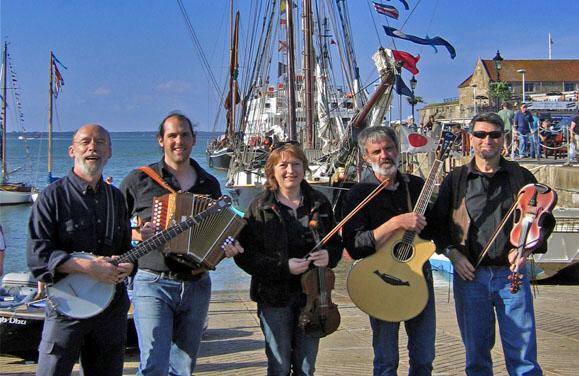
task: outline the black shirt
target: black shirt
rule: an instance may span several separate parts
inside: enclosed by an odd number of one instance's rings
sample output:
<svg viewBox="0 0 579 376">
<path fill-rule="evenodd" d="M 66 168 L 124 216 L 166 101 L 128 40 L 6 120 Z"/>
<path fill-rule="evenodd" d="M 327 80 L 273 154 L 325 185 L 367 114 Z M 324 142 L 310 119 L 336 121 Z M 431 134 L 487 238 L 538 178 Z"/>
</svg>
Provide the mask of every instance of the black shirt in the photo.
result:
<svg viewBox="0 0 579 376">
<path fill-rule="evenodd" d="M 419 196 L 424 183 L 422 178 L 412 175 L 403 175 L 398 173 L 397 177 L 398 187 L 394 190 L 384 190 L 368 203 L 343 226 L 342 233 L 346 249 L 352 258 L 357 259 L 369 256 L 376 252 L 373 230 L 392 218 L 401 214 L 411 212 Z M 374 174 L 370 174 L 362 181 L 351 188 L 344 199 L 343 216 L 347 215 L 377 187 L 379 183 Z M 429 238 L 426 227 L 419 235 L 423 238 Z M 408 192 L 412 203 L 408 203 Z"/>
<path fill-rule="evenodd" d="M 120 188 L 125 198 L 128 209 L 131 217 L 136 216 L 145 222 L 150 221 L 152 205 L 154 197 L 163 196 L 169 192 L 143 172 L 139 170 L 133 170 L 129 174 L 122 182 Z M 191 269 L 187 266 L 164 256 L 160 249 L 149 253 L 138 260 L 138 268 L 160 271 L 189 272 Z M 194 186 L 190 188 L 187 192 L 198 194 L 205 194 L 214 199 L 218 199 L 221 195 L 220 185 L 217 179 L 208 173 L 194 160 L 190 158 L 190 163 L 197 173 L 197 179 Z M 160 162 L 150 165 L 163 179 L 167 183 L 176 191 L 180 191 L 181 187 L 177 179 L 165 166 L 163 158 Z"/>
<path fill-rule="evenodd" d="M 123 197 L 119 190 L 113 186 L 107 184 L 101 179 L 94 190 L 71 170 L 68 175 L 46 187 L 42 192 L 32 208 L 29 223 L 29 237 L 27 243 L 27 264 L 35 278 L 47 282 L 51 282 L 63 276 L 56 272 L 56 268 L 68 260 L 72 252 L 88 252 L 102 256 L 118 255 L 129 249 L 131 235 L 129 218 Z"/>
<path fill-rule="evenodd" d="M 485 174 L 475 169 L 472 163 L 468 166 L 466 200 L 466 206 L 471 222 L 468 240 L 468 258 L 474 265 L 487 242 L 492 236 L 504 216 L 512 205 L 513 201 L 513 193 L 510 187 L 508 174 L 505 169 L 500 168 L 493 174 Z M 508 252 L 504 252 L 509 246 L 508 238 L 510 231 L 510 226 L 505 226 L 491 246 L 486 257 L 482 260 L 481 265 L 491 265 L 498 266 L 505 265 Z"/>
</svg>

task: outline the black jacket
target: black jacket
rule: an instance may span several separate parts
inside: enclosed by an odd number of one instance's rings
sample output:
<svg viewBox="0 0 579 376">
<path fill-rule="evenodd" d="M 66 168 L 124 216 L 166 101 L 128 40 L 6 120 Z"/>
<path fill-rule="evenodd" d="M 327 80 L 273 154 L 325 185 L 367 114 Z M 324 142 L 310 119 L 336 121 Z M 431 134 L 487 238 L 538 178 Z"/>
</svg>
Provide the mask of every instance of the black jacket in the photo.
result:
<svg viewBox="0 0 579 376">
<path fill-rule="evenodd" d="M 289 233 L 273 191 L 264 191 L 254 199 L 247 210 L 245 217 L 247 224 L 238 238 L 246 252 L 235 256 L 235 263 L 252 276 L 250 293 L 251 299 L 261 304 L 280 307 L 285 306 L 291 293 L 300 289 L 300 276 L 292 275 L 289 270 L 288 261 L 288 237 L 297 235 Z M 336 224 L 330 203 L 323 194 L 315 190 L 308 184 L 302 182 L 302 191 L 304 198 L 304 204 L 313 215 L 319 215 L 319 231 L 320 237 L 325 236 Z M 329 254 L 329 262 L 328 267 L 334 268 L 341 258 L 342 250 L 342 243 L 339 235 L 335 235 L 325 247 Z M 303 249 L 302 257 L 309 253 L 310 249 Z"/>
</svg>

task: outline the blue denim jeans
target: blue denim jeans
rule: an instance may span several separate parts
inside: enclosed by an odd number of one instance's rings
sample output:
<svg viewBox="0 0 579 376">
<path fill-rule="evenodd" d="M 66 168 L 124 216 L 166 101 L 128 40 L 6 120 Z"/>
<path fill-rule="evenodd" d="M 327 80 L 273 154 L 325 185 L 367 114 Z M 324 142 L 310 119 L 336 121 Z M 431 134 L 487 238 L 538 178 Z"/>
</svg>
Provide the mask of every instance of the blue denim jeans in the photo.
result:
<svg viewBox="0 0 579 376">
<path fill-rule="evenodd" d="M 194 370 L 211 295 L 211 280 L 207 272 L 199 280 L 183 281 L 161 279 L 158 275 L 140 269 L 135 276 L 133 290 L 134 319 L 137 332 L 140 351 L 140 363 L 137 375 L 168 375 L 190 376 Z"/>
<path fill-rule="evenodd" d="M 297 376 L 305 376 L 314 375 L 319 343 L 319 338 L 308 336 L 298 325 L 298 321 L 302 299 L 302 293 L 291 294 L 289 304 L 284 307 L 274 307 L 258 304 L 258 312 L 261 327 L 265 340 L 268 365 L 267 376 L 275 375 L 286 376 L 291 374 Z"/>
<path fill-rule="evenodd" d="M 535 322 L 530 284 L 526 275 L 523 278 L 520 291 L 514 294 L 509 291 L 510 283 L 508 279 L 510 272 L 507 267 L 496 267 L 484 266 L 477 268 L 474 281 L 464 281 L 455 273 L 454 278 L 454 294 L 457 317 L 459 327 L 466 352 L 466 366 L 465 370 L 467 375 L 493 375 L 491 351 L 495 343 L 495 321 L 498 321 L 499 329 L 507 370 L 510 375 L 543 375 L 537 360 L 537 352 Z"/>
<path fill-rule="evenodd" d="M 529 134 L 524 134 L 518 133 L 519 154 L 519 157 L 522 158 L 526 156 L 527 148 L 527 143 L 529 138 Z"/>
<path fill-rule="evenodd" d="M 424 274 L 427 281 L 429 296 L 425 309 L 416 317 L 404 322 L 405 329 L 408 337 L 409 365 L 409 375 L 431 375 L 433 362 L 435 357 L 435 343 L 436 321 L 433 282 L 431 267 L 428 261 L 424 267 Z M 399 322 L 389 322 L 370 317 L 370 321 L 373 333 L 374 362 L 373 363 L 373 376 L 384 376 L 397 375 L 399 360 Z"/>
</svg>

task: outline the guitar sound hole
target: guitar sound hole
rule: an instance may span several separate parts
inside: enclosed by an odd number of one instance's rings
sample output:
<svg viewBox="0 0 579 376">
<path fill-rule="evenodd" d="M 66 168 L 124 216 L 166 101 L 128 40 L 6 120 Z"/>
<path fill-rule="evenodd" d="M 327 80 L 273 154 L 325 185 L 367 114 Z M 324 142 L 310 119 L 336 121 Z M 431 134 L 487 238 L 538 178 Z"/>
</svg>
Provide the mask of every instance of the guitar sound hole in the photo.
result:
<svg viewBox="0 0 579 376">
<path fill-rule="evenodd" d="M 409 260 L 412 256 L 414 252 L 412 245 L 400 242 L 394 246 L 394 256 L 398 261 L 405 262 Z"/>
</svg>

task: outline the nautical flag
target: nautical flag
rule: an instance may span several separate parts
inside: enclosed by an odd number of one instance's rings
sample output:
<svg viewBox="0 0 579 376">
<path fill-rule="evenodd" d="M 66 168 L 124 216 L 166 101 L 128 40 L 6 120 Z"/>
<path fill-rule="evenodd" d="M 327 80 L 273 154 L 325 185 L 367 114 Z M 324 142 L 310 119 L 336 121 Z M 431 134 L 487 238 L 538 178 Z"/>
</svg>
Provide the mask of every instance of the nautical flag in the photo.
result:
<svg viewBox="0 0 579 376">
<path fill-rule="evenodd" d="M 416 66 L 417 63 L 420 59 L 420 54 L 415 57 L 408 52 L 396 50 L 392 50 L 393 57 L 396 61 L 400 61 L 403 63 L 402 67 L 406 69 L 414 75 L 418 75 L 419 71 Z"/>
<path fill-rule="evenodd" d="M 400 136 L 401 152 L 407 152 L 412 154 L 416 153 L 425 152 L 431 152 L 435 150 L 436 144 L 433 139 L 429 137 L 412 131 L 408 127 L 402 126 L 400 128 Z"/>
<path fill-rule="evenodd" d="M 397 9 L 395 7 L 379 3 L 373 2 L 375 10 L 380 14 L 388 16 L 392 18 L 397 19 L 399 18 L 399 13 Z"/>
<path fill-rule="evenodd" d="M 54 82 L 55 86 L 54 91 L 54 97 L 57 98 L 59 93 L 62 86 L 64 86 L 64 81 L 62 76 L 57 66 L 57 63 L 63 67 L 64 69 L 68 68 L 62 64 L 51 52 L 54 77 Z"/>
<path fill-rule="evenodd" d="M 54 76 L 54 82 L 55 86 L 54 93 L 55 98 L 58 97 L 58 96 L 61 86 L 64 86 L 64 82 L 61 74 L 55 62 L 53 62 Z"/>
<path fill-rule="evenodd" d="M 444 39 L 440 37 L 428 38 L 422 38 L 412 35 L 403 33 L 403 32 L 397 29 L 383 25 L 386 34 L 390 36 L 410 41 L 418 44 L 427 45 L 440 45 L 446 47 L 449 52 L 452 59 L 456 58 L 456 52 L 453 46 L 449 42 Z"/>
<path fill-rule="evenodd" d="M 280 77 L 285 74 L 287 74 L 287 64 L 281 63 L 282 62 L 278 62 L 278 77 Z"/>
<path fill-rule="evenodd" d="M 395 78 L 395 90 L 397 94 L 406 96 L 411 97 L 413 97 L 413 94 L 410 88 L 408 88 L 402 79 L 400 75 L 396 75 Z"/>
<path fill-rule="evenodd" d="M 402 2 L 405 8 L 405 10 L 409 10 L 409 6 L 406 0 L 400 0 L 400 2 Z"/>
<path fill-rule="evenodd" d="M 549 35 L 549 40 L 550 44 L 554 44 L 554 42 L 550 34 Z"/>
<path fill-rule="evenodd" d="M 438 53 L 438 48 L 437 50 L 436 46 L 432 45 L 430 46 L 434 49 L 435 53 Z M 428 34 L 427 33 L 425 38 L 427 39 L 430 39 Z"/>
<path fill-rule="evenodd" d="M 278 51 L 286 50 L 288 46 L 287 41 L 279 40 L 279 44 Z"/>
</svg>

